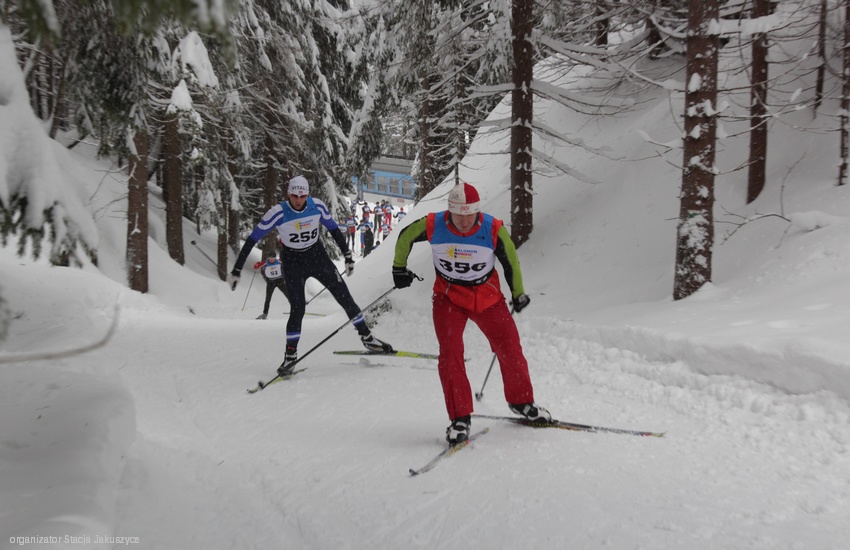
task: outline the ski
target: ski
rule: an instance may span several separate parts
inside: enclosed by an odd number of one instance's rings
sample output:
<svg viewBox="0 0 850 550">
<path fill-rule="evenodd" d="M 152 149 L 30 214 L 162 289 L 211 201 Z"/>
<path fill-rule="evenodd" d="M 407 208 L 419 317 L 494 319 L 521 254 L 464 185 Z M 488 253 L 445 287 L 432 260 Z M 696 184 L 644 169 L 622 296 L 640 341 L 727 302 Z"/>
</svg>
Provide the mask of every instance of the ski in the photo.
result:
<svg viewBox="0 0 850 550">
<path fill-rule="evenodd" d="M 334 351 L 333 353 L 338 355 L 377 356 L 391 356 L 430 359 L 438 360 L 438 355 L 414 352 L 406 351 L 394 350 L 391 352 L 362 350 L 350 350 L 346 351 Z"/>
<path fill-rule="evenodd" d="M 269 386 L 277 383 L 283 381 L 288 380 L 299 373 L 304 371 L 307 367 L 300 369 L 296 370 L 284 376 L 279 375 L 272 379 L 267 382 L 259 381 L 256 387 L 247 389 L 249 394 L 253 394 Z"/>
<path fill-rule="evenodd" d="M 374 351 L 362 350 L 346 350 L 344 351 L 335 351 L 332 353 L 339 355 L 375 356 L 390 356 L 416 358 L 429 359 L 438 360 L 440 355 L 415 352 L 396 350 L 391 351 L 393 352 Z M 469 359 L 465 357 L 464 361 L 469 361 Z"/>
<path fill-rule="evenodd" d="M 449 446 L 442 451 L 428 463 L 419 469 L 409 469 L 409 473 L 411 477 L 427 472 L 434 468 L 440 461 L 451 456 L 464 448 L 480 436 L 488 432 L 490 428 L 485 428 L 485 429 L 470 435 L 466 441 L 459 443 L 455 445 Z"/>
<path fill-rule="evenodd" d="M 536 422 L 520 417 L 501 416 L 481 414 L 472 414 L 471 417 L 485 419 L 506 421 L 512 423 L 537 428 L 556 428 L 577 431 L 611 433 L 650 437 L 664 437 L 664 432 L 655 432 L 623 429 L 581 424 L 555 420 L 554 419 L 550 422 Z"/>
</svg>

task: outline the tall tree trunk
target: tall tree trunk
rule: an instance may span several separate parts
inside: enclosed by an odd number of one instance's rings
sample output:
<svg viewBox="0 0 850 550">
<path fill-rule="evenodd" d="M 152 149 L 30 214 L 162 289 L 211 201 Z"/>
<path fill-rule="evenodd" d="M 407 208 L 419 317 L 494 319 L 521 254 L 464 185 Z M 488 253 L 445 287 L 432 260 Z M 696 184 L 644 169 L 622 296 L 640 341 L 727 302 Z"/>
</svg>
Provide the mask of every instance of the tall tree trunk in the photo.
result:
<svg viewBox="0 0 850 550">
<path fill-rule="evenodd" d="M 689 0 L 689 16 L 687 36 L 687 60 L 684 123 L 683 171 L 679 222 L 678 227 L 674 288 L 673 297 L 677 300 L 687 297 L 711 280 L 712 272 L 714 181 L 718 47 L 718 37 L 708 33 L 709 22 L 718 18 L 718 0 Z"/>
<path fill-rule="evenodd" d="M 837 185 L 845 185 L 847 181 L 848 165 L 848 136 L 849 131 L 848 127 L 848 109 L 850 109 L 850 2 L 847 2 L 845 9 L 844 32 L 843 65 L 843 79 L 840 120 L 840 154 L 841 158 Z"/>
<path fill-rule="evenodd" d="M 40 120 L 44 118 L 42 99 L 42 82 L 43 66 L 42 57 L 39 53 L 35 58 L 32 70 L 30 73 L 30 80 L 31 84 L 30 89 L 31 104 L 36 115 Z"/>
<path fill-rule="evenodd" d="M 236 175 L 238 172 L 238 153 L 231 140 L 227 145 L 227 164 L 233 187 L 229 187 L 226 194 L 227 226 L 227 241 L 229 246 L 233 249 L 234 253 L 238 253 L 239 246 L 240 213 L 237 207 L 235 197 Z"/>
<path fill-rule="evenodd" d="M 751 203 L 759 196 L 765 185 L 766 173 L 766 161 L 768 137 L 768 124 L 766 104 L 767 96 L 768 64 L 767 57 L 768 44 L 766 33 L 758 33 L 753 36 L 752 53 L 752 71 L 750 121 L 750 142 L 747 199 L 747 203 Z M 769 0 L 754 0 L 752 14 L 753 18 L 763 17 L 769 15 Z"/>
<path fill-rule="evenodd" d="M 610 17 L 606 16 L 608 10 L 605 4 L 605 0 L 596 0 L 594 31 L 595 38 L 593 43 L 599 47 L 607 47 L 609 43 L 608 35 L 610 28 Z"/>
<path fill-rule="evenodd" d="M 46 62 L 45 70 L 46 100 L 45 119 L 49 118 L 55 110 L 56 89 L 57 87 L 55 75 L 56 71 L 55 64 L 55 51 L 51 45 L 46 45 L 47 53 L 45 58 Z"/>
<path fill-rule="evenodd" d="M 228 265 L 228 248 L 230 232 L 232 187 L 232 175 L 230 171 L 231 162 L 229 157 L 232 151 L 227 139 L 222 136 L 217 142 L 219 149 L 224 151 L 225 157 L 219 161 L 219 168 L 212 173 L 219 179 L 215 183 L 219 190 L 220 199 L 217 203 L 218 207 L 217 214 L 218 218 L 217 229 L 217 263 L 219 276 L 223 281 L 226 277 Z"/>
<path fill-rule="evenodd" d="M 423 75 L 421 79 L 422 97 L 420 104 L 420 153 L 418 175 L 417 200 L 421 199 L 433 190 L 436 186 L 434 179 L 433 161 L 432 154 L 432 145 L 433 141 L 431 119 L 431 105 L 430 88 L 431 78 L 427 71 L 423 70 Z"/>
<path fill-rule="evenodd" d="M 196 164 L 195 169 L 190 169 L 188 177 L 184 173 L 184 178 L 188 179 L 188 187 L 191 188 L 193 197 L 190 206 L 186 208 L 186 217 L 192 220 L 195 225 L 195 233 L 200 234 L 202 229 L 201 225 L 202 221 L 201 203 L 202 199 L 203 173 L 199 179 L 199 168 Z M 203 167 L 199 167 L 202 171 Z"/>
<path fill-rule="evenodd" d="M 459 69 L 457 74 L 454 79 L 454 100 L 460 102 L 456 109 L 457 113 L 456 122 L 457 127 L 454 131 L 455 143 L 455 148 L 453 164 L 455 175 L 455 184 L 459 184 L 459 169 L 461 160 L 465 157 L 468 148 L 467 143 L 468 129 L 471 125 L 472 118 L 470 111 L 469 103 L 462 101 L 467 98 L 469 92 L 463 77 L 463 70 Z"/>
<path fill-rule="evenodd" d="M 650 0 L 645 8 L 648 14 L 644 21 L 648 30 L 646 42 L 649 49 L 649 59 L 656 59 L 664 53 L 665 48 L 664 37 L 654 15 L 659 14 L 663 12 L 661 5 L 662 0 Z"/>
<path fill-rule="evenodd" d="M 230 160 L 226 159 L 221 169 L 215 172 L 219 179 L 218 184 L 221 196 L 220 207 L 218 214 L 219 219 L 216 225 L 217 229 L 217 259 L 218 273 L 223 281 L 226 276 L 228 261 L 228 248 L 231 236 L 232 210 L 231 206 L 233 189 L 232 191 L 231 180 L 232 176 L 229 172 Z M 231 148 L 227 144 L 221 143 L 224 149 L 229 154 Z"/>
<path fill-rule="evenodd" d="M 52 90 L 55 95 L 54 108 L 51 114 L 51 124 L 48 135 L 51 139 L 55 139 L 59 129 L 64 127 L 65 107 L 65 100 L 67 79 L 66 68 L 67 64 L 65 59 L 63 59 L 59 71 L 59 81 L 56 90 Z"/>
<path fill-rule="evenodd" d="M 277 163 L 274 146 L 274 141 L 271 136 L 267 136 L 266 141 L 266 158 L 267 160 L 263 178 L 263 194 L 265 211 L 267 211 L 279 201 L 278 184 L 279 175 L 277 167 Z M 268 236 L 263 239 L 262 248 L 264 258 L 272 250 L 277 250 L 277 245 L 276 238 L 277 232 L 271 232 Z"/>
<path fill-rule="evenodd" d="M 414 31 L 415 41 L 417 46 L 411 63 L 416 68 L 420 86 L 419 113 L 419 156 L 418 169 L 415 175 L 416 183 L 416 202 L 437 187 L 437 153 L 434 146 L 439 144 L 434 134 L 435 130 L 434 123 L 435 117 L 439 116 L 439 106 L 431 91 L 435 80 L 434 70 L 435 48 L 434 37 L 429 34 L 436 24 L 433 19 L 435 2 L 416 1 L 407 3 L 404 8 L 414 10 L 414 17 L 418 23 Z M 376 224 L 376 234 L 380 227 Z"/>
<path fill-rule="evenodd" d="M 828 7 L 827 0 L 821 0 L 820 7 L 818 30 L 818 53 L 819 63 L 816 80 L 814 105 L 813 106 L 815 117 L 822 102 L 824 90 L 825 72 L 827 63 L 826 54 L 827 11 Z"/>
<path fill-rule="evenodd" d="M 517 248 L 528 240 L 533 229 L 532 160 L 531 150 L 532 144 L 533 92 L 532 93 L 533 50 L 531 42 L 531 35 L 533 27 L 533 0 L 513 0 L 511 26 L 513 41 L 513 81 L 510 149 L 511 189 L 511 234 Z"/>
<path fill-rule="evenodd" d="M 414 155 L 414 150 L 413 146 L 409 142 L 408 138 L 410 130 L 410 120 L 405 116 L 404 125 L 404 133 L 402 143 L 403 153 L 404 159 L 412 159 Z"/>
<path fill-rule="evenodd" d="M 148 272 L 148 210 L 147 169 L 149 142 L 149 138 L 145 130 L 136 130 L 133 140 L 135 151 L 129 158 L 128 201 L 127 212 L 128 222 L 126 256 L 126 261 L 128 276 L 128 284 L 130 289 L 143 293 L 147 293 L 149 289 Z"/>
<path fill-rule="evenodd" d="M 227 141 L 226 149 L 227 153 L 227 168 L 230 173 L 230 178 L 227 182 L 228 189 L 224 196 L 226 197 L 225 210 L 227 213 L 227 243 L 235 254 L 239 252 L 239 212 L 236 198 L 238 194 L 236 182 L 236 176 L 239 172 L 239 154 L 234 144 L 235 138 L 232 134 Z"/>
<path fill-rule="evenodd" d="M 162 187 L 165 201 L 166 221 L 166 239 L 168 251 L 171 258 L 181 265 L 185 263 L 182 222 L 183 218 L 183 177 L 182 150 L 178 117 L 177 113 L 168 113 L 165 118 L 163 145 Z"/>
<path fill-rule="evenodd" d="M 228 243 L 234 253 L 238 253 L 238 249 L 240 225 L 240 211 L 234 208 L 232 204 L 232 199 L 228 203 Z"/>
</svg>

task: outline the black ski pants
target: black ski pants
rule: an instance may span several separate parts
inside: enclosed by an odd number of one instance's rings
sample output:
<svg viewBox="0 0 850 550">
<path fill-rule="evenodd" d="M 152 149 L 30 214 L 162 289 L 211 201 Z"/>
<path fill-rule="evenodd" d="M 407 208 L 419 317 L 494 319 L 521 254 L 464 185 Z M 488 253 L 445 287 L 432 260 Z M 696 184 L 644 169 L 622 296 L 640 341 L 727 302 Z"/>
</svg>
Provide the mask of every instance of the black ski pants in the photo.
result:
<svg viewBox="0 0 850 550">
<path fill-rule="evenodd" d="M 313 277 L 326 287 L 331 294 L 344 310 L 350 319 L 358 317 L 361 313 L 341 275 L 333 264 L 321 242 L 317 243 L 305 252 L 296 252 L 284 249 L 282 256 L 285 283 L 289 293 L 290 313 L 287 324 L 287 344 L 296 343 L 300 336 L 302 323 L 306 310 L 305 286 L 307 278 Z M 361 335 L 369 335 L 369 330 L 364 321 L 355 321 L 355 326 Z"/>
</svg>

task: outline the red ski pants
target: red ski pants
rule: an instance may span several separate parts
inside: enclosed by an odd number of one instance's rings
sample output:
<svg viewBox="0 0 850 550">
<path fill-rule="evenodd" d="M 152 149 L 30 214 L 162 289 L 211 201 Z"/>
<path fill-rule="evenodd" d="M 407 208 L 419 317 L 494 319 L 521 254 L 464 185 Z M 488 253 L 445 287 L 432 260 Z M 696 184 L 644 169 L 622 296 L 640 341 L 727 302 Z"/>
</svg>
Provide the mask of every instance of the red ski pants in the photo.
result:
<svg viewBox="0 0 850 550">
<path fill-rule="evenodd" d="M 521 404 L 535 401 L 526 359 L 523 353 L 516 325 L 504 301 L 500 301 L 486 310 L 478 313 L 455 305 L 444 295 L 436 293 L 433 297 L 433 319 L 440 350 L 438 368 L 448 414 L 451 420 L 471 414 L 473 410 L 472 392 L 465 368 L 463 334 L 468 320 L 472 320 L 486 337 L 498 359 L 503 381 L 505 398 L 509 404 Z"/>
</svg>

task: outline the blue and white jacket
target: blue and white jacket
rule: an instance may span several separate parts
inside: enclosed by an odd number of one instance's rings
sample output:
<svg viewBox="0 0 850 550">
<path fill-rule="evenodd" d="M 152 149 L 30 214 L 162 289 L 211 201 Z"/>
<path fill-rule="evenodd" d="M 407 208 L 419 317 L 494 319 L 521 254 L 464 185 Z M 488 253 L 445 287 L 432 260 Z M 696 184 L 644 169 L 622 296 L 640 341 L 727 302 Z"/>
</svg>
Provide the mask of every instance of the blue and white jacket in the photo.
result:
<svg viewBox="0 0 850 550">
<path fill-rule="evenodd" d="M 287 200 L 270 208 L 255 227 L 243 246 L 235 265 L 235 270 L 241 270 L 252 247 L 271 231 L 277 229 L 282 247 L 281 257 L 303 253 L 317 248 L 325 251 L 319 239 L 320 227 L 325 226 L 345 256 L 350 253 L 345 237 L 324 202 L 309 196 L 302 211 L 295 210 Z"/>
</svg>

